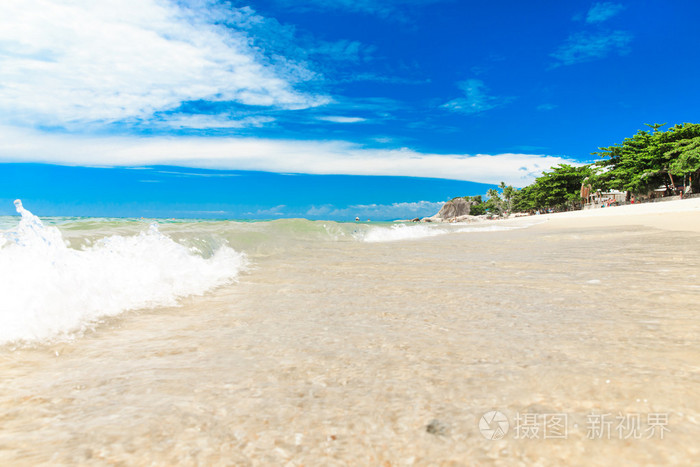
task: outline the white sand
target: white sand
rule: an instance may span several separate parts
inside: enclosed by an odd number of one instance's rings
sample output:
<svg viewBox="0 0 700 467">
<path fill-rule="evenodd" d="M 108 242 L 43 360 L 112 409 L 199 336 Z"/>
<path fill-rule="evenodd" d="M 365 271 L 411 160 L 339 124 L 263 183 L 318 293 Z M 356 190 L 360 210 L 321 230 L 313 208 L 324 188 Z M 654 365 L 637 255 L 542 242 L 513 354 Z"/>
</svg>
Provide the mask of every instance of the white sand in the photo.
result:
<svg viewBox="0 0 700 467">
<path fill-rule="evenodd" d="M 530 223 L 534 220 L 545 221 L 547 227 L 566 228 L 588 228 L 638 225 L 667 230 L 700 232 L 700 197 L 691 199 L 628 205 L 623 206 L 557 213 L 509 219 L 507 222 L 515 224 Z"/>
</svg>

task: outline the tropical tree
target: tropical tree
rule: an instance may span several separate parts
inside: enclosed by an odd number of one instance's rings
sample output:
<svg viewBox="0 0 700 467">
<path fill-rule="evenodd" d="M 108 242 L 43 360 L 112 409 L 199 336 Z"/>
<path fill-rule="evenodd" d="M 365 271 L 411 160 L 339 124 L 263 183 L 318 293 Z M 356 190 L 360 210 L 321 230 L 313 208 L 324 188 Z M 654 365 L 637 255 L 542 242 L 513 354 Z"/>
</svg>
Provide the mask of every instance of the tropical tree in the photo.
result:
<svg viewBox="0 0 700 467">
<path fill-rule="evenodd" d="M 466 200 L 471 202 L 470 214 L 475 216 L 482 215 L 486 213 L 486 208 L 481 195 L 476 195 L 478 196 L 465 197 Z"/>
<path fill-rule="evenodd" d="M 700 124 L 694 124 L 686 123 L 682 125 L 677 125 L 671 128 L 660 137 L 660 147 L 669 162 L 668 167 L 669 176 L 677 175 L 675 176 L 690 177 L 690 185 L 693 185 L 693 177 L 695 177 L 696 185 L 700 177 Z"/>
<path fill-rule="evenodd" d="M 504 201 L 503 205 L 506 216 L 512 212 L 513 204 L 513 198 L 517 190 L 510 186 L 506 186 L 504 181 L 502 181 L 499 186 L 500 189 L 503 196 L 503 201 Z"/>
<path fill-rule="evenodd" d="M 534 183 L 519 190 L 516 190 L 512 199 L 512 210 L 520 212 L 532 212 L 539 209 L 535 200 L 535 194 Z"/>
<path fill-rule="evenodd" d="M 670 188 L 677 186 L 679 177 L 689 177 L 693 186 L 700 190 L 700 124 L 685 123 L 662 131 L 663 124 L 648 124 L 649 130 L 640 130 L 633 136 L 625 139 L 619 144 L 601 148 L 593 154 L 602 157 L 597 163 L 579 166 L 561 164 L 545 172 L 530 185 L 518 190 L 501 182 L 498 189 L 489 189 L 485 203 L 480 197 L 465 197 L 472 202 L 471 214 L 478 215 L 486 212 L 499 215 L 514 211 L 529 212 L 546 209 L 567 210 L 575 208 L 581 201 L 581 188 L 584 183 L 598 189 L 615 189 L 644 195 L 662 185 Z"/>
<path fill-rule="evenodd" d="M 590 176 L 592 172 L 589 165 L 578 166 L 574 166 L 566 164 L 560 164 L 552 168 L 550 172 L 543 172 L 542 176 L 537 178 L 531 188 L 526 194 L 530 205 L 535 209 L 571 210 L 580 202 L 580 189 L 584 179 Z"/>
<path fill-rule="evenodd" d="M 492 188 L 487 191 L 486 195 L 488 199 L 484 205 L 485 209 L 489 214 L 498 215 L 502 215 L 504 211 L 504 207 L 503 202 L 498 191 Z"/>
<path fill-rule="evenodd" d="M 639 130 L 632 138 L 625 138 L 621 144 L 608 147 L 603 147 L 592 154 L 600 156 L 604 159 L 596 163 L 596 167 L 600 169 L 591 181 L 596 188 L 609 189 L 616 189 L 622 191 L 630 191 L 636 194 L 645 194 L 659 186 L 664 184 L 668 186 L 672 180 L 668 178 L 668 161 L 660 145 L 659 130 L 664 124 L 648 125 L 652 131 Z"/>
<path fill-rule="evenodd" d="M 671 128 L 666 131 L 659 131 L 664 124 L 649 125 L 650 131 L 639 130 L 633 137 L 624 139 L 620 145 L 600 148 L 598 152 L 592 153 L 604 158 L 595 164 L 597 172 L 592 181 L 597 188 L 627 191 L 637 194 L 646 194 L 662 185 L 674 189 L 678 184 L 677 176 L 691 176 L 700 174 L 699 150 L 700 146 L 700 124 L 685 123 Z"/>
</svg>

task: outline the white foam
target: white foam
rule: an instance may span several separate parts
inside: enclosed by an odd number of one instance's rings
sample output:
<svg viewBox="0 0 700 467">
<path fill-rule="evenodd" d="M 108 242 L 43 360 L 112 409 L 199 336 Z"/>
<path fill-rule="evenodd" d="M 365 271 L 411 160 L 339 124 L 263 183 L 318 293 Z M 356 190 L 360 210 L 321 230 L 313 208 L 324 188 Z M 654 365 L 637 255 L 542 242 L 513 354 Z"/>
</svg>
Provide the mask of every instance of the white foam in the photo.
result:
<svg viewBox="0 0 700 467">
<path fill-rule="evenodd" d="M 461 233 L 476 232 L 497 232 L 504 231 L 517 230 L 526 228 L 530 227 L 536 223 L 531 223 L 529 224 L 524 224 L 515 226 L 513 225 L 507 225 L 491 224 L 479 226 L 472 226 L 459 228 L 454 231 Z M 500 222 L 506 222 L 504 221 L 497 221 Z"/>
<path fill-rule="evenodd" d="M 201 294 L 215 287 L 232 281 L 245 266 L 246 256 L 222 245 L 211 257 L 205 259 L 159 232 L 155 223 L 146 231 L 134 236 L 113 236 L 104 238 L 81 250 L 68 248 L 57 227 L 44 226 L 38 218 L 23 208 L 19 200 L 14 203 L 22 217 L 18 227 L 9 231 L 0 233 L 0 343 L 20 340 L 29 341 L 43 340 L 83 330 L 100 318 L 117 315 L 125 311 L 150 307 L 176 305 L 180 297 Z"/>
<path fill-rule="evenodd" d="M 535 223 L 519 225 L 518 226 L 490 224 L 484 225 L 469 225 L 458 223 L 454 224 L 418 225 L 399 224 L 388 227 L 374 227 L 358 236 L 361 240 L 367 242 L 388 242 L 406 240 L 411 240 L 453 233 L 466 233 L 491 232 L 513 230 L 525 228 L 535 225 Z"/>
<path fill-rule="evenodd" d="M 435 226 L 398 224 L 390 227 L 374 227 L 364 233 L 361 239 L 366 242 L 386 242 L 417 239 L 446 234 L 449 230 Z"/>
</svg>

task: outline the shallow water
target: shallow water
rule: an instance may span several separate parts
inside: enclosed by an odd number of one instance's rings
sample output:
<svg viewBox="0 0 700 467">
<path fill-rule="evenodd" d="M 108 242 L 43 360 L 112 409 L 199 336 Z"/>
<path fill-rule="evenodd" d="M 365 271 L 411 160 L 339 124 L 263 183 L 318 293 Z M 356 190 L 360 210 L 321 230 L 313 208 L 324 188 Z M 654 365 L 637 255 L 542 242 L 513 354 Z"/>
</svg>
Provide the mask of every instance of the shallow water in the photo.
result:
<svg viewBox="0 0 700 467">
<path fill-rule="evenodd" d="M 249 465 L 579 465 L 624 463 L 690 465 L 700 457 L 700 315 L 698 278 L 700 251 L 697 234 L 628 227 L 560 231 L 540 225 L 521 230 L 454 232 L 394 241 L 366 242 L 368 229 L 386 229 L 383 240 L 392 239 L 391 227 L 282 221 L 284 234 L 273 224 L 174 223 L 160 226 L 161 232 L 191 247 L 197 238 L 215 252 L 218 242 L 246 254 L 250 265 L 236 274 L 235 282 L 178 301 L 180 306 L 133 310 L 98 319 L 78 333 L 51 340 L 0 345 L 0 464 Z M 500 440 L 487 439 L 479 429 L 480 417 L 493 409 L 506 415 L 508 431 Z M 60 232 L 76 245 L 92 234 L 68 224 Z M 143 227 L 99 226 L 98 236 L 115 229 L 132 236 Z M 545 434 L 546 420 L 566 420 L 565 437 L 553 427 Z M 639 430 L 627 430 L 617 420 L 640 418 Z M 594 431 L 595 420 L 611 421 L 609 434 Z"/>
</svg>

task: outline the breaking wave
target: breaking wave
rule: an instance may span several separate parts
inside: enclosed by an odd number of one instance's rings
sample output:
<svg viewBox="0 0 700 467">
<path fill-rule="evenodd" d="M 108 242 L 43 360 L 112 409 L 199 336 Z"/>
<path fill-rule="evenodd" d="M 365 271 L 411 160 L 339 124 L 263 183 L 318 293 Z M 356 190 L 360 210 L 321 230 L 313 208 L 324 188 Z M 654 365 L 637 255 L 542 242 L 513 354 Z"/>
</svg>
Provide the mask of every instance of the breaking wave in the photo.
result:
<svg viewBox="0 0 700 467">
<path fill-rule="evenodd" d="M 247 263 L 246 256 L 225 245 L 220 246 L 206 258 L 195 248 L 189 248 L 173 240 L 159 231 L 158 224 L 154 223 L 145 231 L 130 236 L 114 235 L 101 238 L 79 249 L 69 247 L 57 227 L 44 225 L 39 218 L 23 208 L 19 199 L 15 204 L 21 219 L 18 226 L 0 233 L 0 343 L 19 341 L 34 341 L 69 335 L 87 329 L 101 318 L 117 315 L 128 310 L 177 305 L 179 298 L 191 295 L 200 295 L 213 288 L 233 281 Z"/>
</svg>

